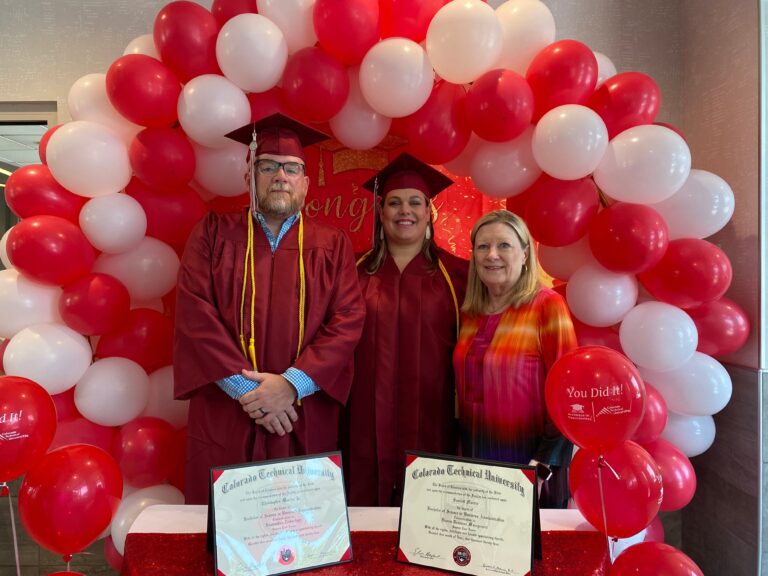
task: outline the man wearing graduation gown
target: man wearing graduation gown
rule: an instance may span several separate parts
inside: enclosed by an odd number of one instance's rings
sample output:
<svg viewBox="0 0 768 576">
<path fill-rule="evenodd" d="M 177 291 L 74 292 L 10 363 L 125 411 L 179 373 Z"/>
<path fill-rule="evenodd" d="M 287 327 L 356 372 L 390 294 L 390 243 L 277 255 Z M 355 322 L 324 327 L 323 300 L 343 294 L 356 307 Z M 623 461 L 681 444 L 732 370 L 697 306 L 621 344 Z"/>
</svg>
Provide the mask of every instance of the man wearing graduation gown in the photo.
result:
<svg viewBox="0 0 768 576">
<path fill-rule="evenodd" d="M 352 375 L 350 360 L 362 328 L 364 312 L 350 241 L 340 230 L 304 219 L 300 211 L 307 191 L 303 147 L 325 136 L 282 116 L 276 115 L 230 133 L 231 138 L 251 144 L 248 177 L 251 183 L 251 208 L 238 214 L 208 214 L 193 232 L 186 246 L 179 275 L 174 350 L 174 383 L 176 399 L 190 399 L 185 491 L 186 503 L 207 503 L 209 490 L 210 467 L 337 450 L 338 417 L 349 393 Z"/>
<path fill-rule="evenodd" d="M 438 248 L 432 239 L 430 198 L 452 183 L 450 179 L 409 155 L 403 153 L 363 186 L 377 194 L 378 207 L 374 248 L 358 262 L 358 275 L 366 305 L 366 319 L 362 337 L 355 353 L 355 374 L 350 400 L 342 419 L 342 429 L 348 501 L 352 506 L 398 506 L 400 502 L 406 449 L 455 455 L 457 447 L 457 423 L 455 417 L 455 386 L 451 358 L 457 335 L 458 312 L 465 292 L 468 263 Z M 390 192 L 407 189 L 404 197 L 415 206 L 405 206 L 393 217 L 409 220 L 408 228 L 427 225 L 425 232 L 398 239 L 413 245 L 411 261 L 397 263 L 394 239 L 382 224 L 382 203 L 391 202 Z"/>
</svg>

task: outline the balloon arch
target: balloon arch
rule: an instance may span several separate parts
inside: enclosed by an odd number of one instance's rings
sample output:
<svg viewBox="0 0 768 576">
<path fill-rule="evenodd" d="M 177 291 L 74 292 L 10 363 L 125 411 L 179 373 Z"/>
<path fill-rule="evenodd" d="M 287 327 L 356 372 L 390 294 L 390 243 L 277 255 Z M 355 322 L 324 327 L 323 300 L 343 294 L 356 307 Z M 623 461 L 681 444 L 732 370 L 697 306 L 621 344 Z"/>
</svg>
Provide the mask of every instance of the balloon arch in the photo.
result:
<svg viewBox="0 0 768 576">
<path fill-rule="evenodd" d="M 555 41 L 555 21 L 540 0 L 508 0 L 495 9 L 480 0 L 214 0 L 211 11 L 188 1 L 170 2 L 156 16 L 153 33 L 135 39 L 104 74 L 88 74 L 74 83 L 67 98 L 72 121 L 49 129 L 40 143 L 41 164 L 22 167 L 7 181 L 6 203 L 22 220 L 2 237 L 0 253 L 7 269 L 0 273 L 0 337 L 4 338 L 1 412 L 23 415 L 0 423 L 0 430 L 25 436 L 12 449 L 0 442 L 0 482 L 27 472 L 19 498 L 21 519 L 31 536 L 44 547 L 69 557 L 106 533 L 107 559 L 119 565 L 128 527 L 144 506 L 158 502 L 179 503 L 186 405 L 172 399 L 171 341 L 174 288 L 181 250 L 192 227 L 208 210 L 237 210 L 246 203 L 242 174 L 248 148 L 225 138 L 225 133 L 278 110 L 328 131 L 336 140 L 313 152 L 308 165 L 314 185 L 306 215 L 332 221 L 349 232 L 359 251 L 369 242 L 371 201 L 357 185 L 396 152 L 406 150 L 451 175 L 458 182 L 436 199 L 438 242 L 462 256 L 469 256 L 468 230 L 480 213 L 502 205 L 524 216 L 538 244 L 541 264 L 567 299 L 582 347 L 557 362 L 545 385 L 548 409 L 564 433 L 580 447 L 570 473 L 575 503 L 592 525 L 612 537 L 628 537 L 658 525 L 657 512 L 680 509 L 693 498 L 697 478 L 688 458 L 706 451 L 716 436 L 712 415 L 725 407 L 731 396 L 731 379 L 715 357 L 739 349 L 750 331 L 744 311 L 724 296 L 733 273 L 725 252 L 705 239 L 725 226 L 735 209 L 732 189 L 717 175 L 693 168 L 686 140 L 674 127 L 655 122 L 662 97 L 654 80 L 641 72 L 617 72 L 609 58 L 574 40 Z M 693 565 L 682 553 L 657 542 L 645 542 L 643 551 L 620 557 L 611 574 L 636 574 L 651 562 Z M 70 472 L 87 470 L 80 487 L 96 493 L 96 508 L 54 489 Z M 589 420 L 580 415 L 587 404 L 604 418 Z M 617 473 L 602 476 L 604 497 L 596 489 L 605 466 Z"/>
</svg>

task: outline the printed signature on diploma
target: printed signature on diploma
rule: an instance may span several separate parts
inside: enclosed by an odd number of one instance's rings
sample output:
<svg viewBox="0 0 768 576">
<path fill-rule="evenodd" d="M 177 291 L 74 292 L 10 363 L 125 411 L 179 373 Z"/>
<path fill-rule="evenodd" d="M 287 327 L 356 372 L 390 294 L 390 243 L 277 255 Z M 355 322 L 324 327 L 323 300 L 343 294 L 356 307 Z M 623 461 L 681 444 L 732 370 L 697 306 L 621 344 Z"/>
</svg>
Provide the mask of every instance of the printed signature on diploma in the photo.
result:
<svg viewBox="0 0 768 576">
<path fill-rule="evenodd" d="M 442 559 L 442 556 L 431 552 L 422 550 L 423 549 L 416 547 L 413 552 L 413 555 L 421 559 L 430 560 Z"/>
</svg>

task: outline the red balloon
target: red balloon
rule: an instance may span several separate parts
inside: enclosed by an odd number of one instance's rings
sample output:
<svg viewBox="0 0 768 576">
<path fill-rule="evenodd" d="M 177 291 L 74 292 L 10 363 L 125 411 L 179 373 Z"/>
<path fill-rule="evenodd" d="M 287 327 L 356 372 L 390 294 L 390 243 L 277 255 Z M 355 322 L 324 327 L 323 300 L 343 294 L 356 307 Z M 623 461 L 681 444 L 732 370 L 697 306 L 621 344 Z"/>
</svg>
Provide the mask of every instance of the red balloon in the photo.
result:
<svg viewBox="0 0 768 576">
<path fill-rule="evenodd" d="M 485 73 L 474 82 L 469 90 L 467 98 L 467 112 L 472 130 L 484 140 L 499 142 L 513 139 L 521 134 L 530 123 L 533 115 L 534 99 L 532 90 L 524 78 L 511 70 L 497 69 Z"/>
<path fill-rule="evenodd" d="M 173 325 L 172 321 L 161 313 L 147 308 L 138 308 L 130 311 L 128 319 L 119 330 L 112 332 L 101 337 L 97 345 L 95 354 L 99 359 L 114 356 L 127 358 L 134 361 L 143 367 L 148 374 L 160 368 L 172 364 L 172 345 Z"/>
<path fill-rule="evenodd" d="M 74 444 L 85 444 L 97 447 L 107 452 L 111 452 L 113 439 L 117 430 L 115 427 L 107 427 L 99 425 L 81 416 L 75 418 L 59 422 L 53 441 L 50 447 L 51 451 L 55 449 Z"/>
<path fill-rule="evenodd" d="M 582 449 L 576 452 L 570 465 L 569 478 L 574 501 L 586 520 L 599 531 L 613 537 L 625 538 L 636 534 L 648 526 L 659 511 L 662 498 L 662 477 L 658 466 L 645 449 L 631 441 L 626 441 L 601 455 L 590 450 Z"/>
<path fill-rule="evenodd" d="M 673 547 L 661 542 L 642 542 L 629 547 L 617 557 L 608 576 L 703 576 L 703 572 L 687 555 Z"/>
<path fill-rule="evenodd" d="M 660 511 L 674 511 L 683 508 L 693 499 L 697 484 L 695 471 L 688 457 L 673 444 L 663 439 L 659 439 L 643 446 L 656 462 L 660 468 L 664 487 Z"/>
<path fill-rule="evenodd" d="M 126 321 L 130 310 L 130 298 L 127 288 L 116 278 L 110 275 L 101 273 L 91 273 L 65 286 L 59 300 L 59 312 L 66 325 L 84 335 L 102 334 L 116 330 Z"/>
<path fill-rule="evenodd" d="M 175 453 L 175 430 L 169 423 L 159 418 L 149 417 L 142 417 L 129 422 L 121 427 L 113 442 L 112 454 L 115 458 L 126 481 L 133 487 L 142 488 L 161 483 L 169 478 L 176 462 Z"/>
<path fill-rule="evenodd" d="M 79 224 L 79 214 L 82 207 L 89 199 L 72 193 L 57 182 L 46 165 L 31 164 L 20 168 L 11 174 L 7 181 L 5 191 L 5 199 L 8 206 L 15 214 L 21 218 L 42 215 L 48 215 L 61 217 L 75 224 Z"/>
<path fill-rule="evenodd" d="M 154 41 L 162 60 L 182 83 L 187 83 L 190 79 L 203 74 L 222 74 L 216 59 L 215 48 L 219 30 L 219 24 L 210 12 L 198 4 L 184 0 L 170 2 L 162 8 L 155 19 L 153 33 Z"/>
<path fill-rule="evenodd" d="M 313 16 L 314 27 L 320 46 L 335 59 L 347 66 L 359 64 L 370 48 L 379 41 L 379 5 L 378 0 L 317 0 L 314 7 Z"/>
<path fill-rule="evenodd" d="M 566 104 L 585 104 L 595 89 L 598 69 L 595 55 L 589 47 L 575 40 L 561 40 L 548 45 L 537 54 L 530 64 L 526 73 L 526 78 L 533 92 L 535 104 L 533 118 L 535 123 L 550 109 Z"/>
<path fill-rule="evenodd" d="M 119 469 L 113 458 L 106 452 L 93 446 L 79 444 L 62 447 L 43 456 L 27 474 L 20 489 L 18 504 L 21 521 L 31 538 L 43 547 L 55 553 L 68 555 L 81 551 L 97 539 L 109 525 L 118 507 L 122 494 L 123 484 Z"/>
<path fill-rule="evenodd" d="M 13 227 L 9 233 L 6 246 L 8 257 L 15 268 L 30 278 L 44 284 L 63 285 L 68 284 L 86 275 L 90 270 L 95 259 L 95 251 L 81 230 L 71 222 L 60 217 L 43 215 L 24 219 Z"/>
<path fill-rule="evenodd" d="M 126 187 L 126 193 L 140 203 L 147 217 L 147 235 L 158 239 L 172 246 L 178 251 L 182 250 L 190 233 L 199 220 L 209 211 L 205 203 L 196 192 L 187 186 L 179 189 L 162 192 L 150 189 L 137 180 L 133 178 Z"/>
<path fill-rule="evenodd" d="M 596 89 L 589 99 L 587 105 L 600 115 L 604 122 L 610 139 L 621 132 L 635 126 L 653 123 L 659 110 L 661 102 L 661 93 L 659 87 L 653 79 L 645 74 L 638 72 L 623 72 L 607 79 L 603 84 Z"/>
<path fill-rule="evenodd" d="M 209 211 L 217 213 L 228 213 L 239 212 L 249 205 L 250 201 L 249 193 L 245 193 L 235 197 L 230 197 L 216 196 L 207 202 L 207 207 Z"/>
<path fill-rule="evenodd" d="M 106 75 L 106 89 L 109 100 L 118 112 L 130 121 L 145 127 L 169 127 L 177 121 L 177 103 L 181 88 L 179 81 L 169 67 L 151 56 L 140 54 L 127 54 L 115 60 L 109 68 Z"/>
<path fill-rule="evenodd" d="M 33 465 L 46 451 L 50 445 L 56 429 L 57 421 L 55 404 L 48 392 L 41 386 L 32 380 L 15 376 L 0 376 L 0 482 L 7 482 L 13 480 L 30 469 Z"/>
<path fill-rule="evenodd" d="M 684 238 L 670 241 L 664 256 L 656 266 L 642 273 L 638 277 L 647 290 L 658 300 L 683 308 L 688 308 L 721 298 L 730 285 L 733 276 L 731 264 L 726 254 L 716 245 L 701 239 Z"/>
<path fill-rule="evenodd" d="M 115 571 L 119 573 L 121 572 L 123 563 L 123 557 L 116 548 L 111 535 L 104 540 L 104 557 L 111 568 Z"/>
<path fill-rule="evenodd" d="M 75 387 L 72 387 L 65 391 L 51 396 L 56 408 L 57 420 L 59 423 L 76 418 L 82 417 L 78 410 L 74 401 L 74 397 Z M 57 426 L 57 433 L 59 429 Z"/>
<path fill-rule="evenodd" d="M 546 377 L 545 396 L 548 411 L 559 430 L 574 443 L 584 448 L 600 453 L 617 446 L 632 436 L 641 421 L 644 409 L 645 389 L 642 379 L 631 361 L 614 350 L 599 346 L 584 346 L 567 353 L 555 362 Z"/>
<path fill-rule="evenodd" d="M 643 417 L 637 429 L 631 439 L 634 441 L 644 445 L 658 439 L 666 426 L 668 418 L 668 412 L 666 403 L 660 392 L 650 384 L 646 382 L 645 384 L 646 396 L 645 409 Z"/>
<path fill-rule="evenodd" d="M 586 234 L 593 219 L 598 213 L 599 198 L 597 187 L 590 177 L 570 181 L 560 180 L 544 174 L 531 187 L 531 196 L 526 208 L 525 219 L 531 234 L 538 242 L 548 246 L 564 246 L 575 242 Z"/>
<path fill-rule="evenodd" d="M 524 219 L 526 214 L 528 204 L 532 196 L 532 186 L 522 192 L 513 196 L 507 198 L 506 201 L 505 206 L 507 210 L 519 216 Z"/>
<path fill-rule="evenodd" d="M 434 16 L 449 0 L 379 0 L 379 13 L 380 35 L 382 39 L 392 37 L 400 37 L 409 38 L 418 44 L 425 39 L 429 24 Z"/>
<path fill-rule="evenodd" d="M 136 177 L 149 187 L 161 190 L 174 189 L 184 186 L 191 181 L 194 175 L 196 160 L 193 147 L 185 135 L 180 129 L 165 128 L 146 128 L 137 134 L 129 146 L 129 158 Z"/>
<path fill-rule="evenodd" d="M 646 529 L 646 533 L 643 542 L 664 542 L 665 534 L 664 527 L 659 517 L 660 516 L 656 516 Z"/>
<path fill-rule="evenodd" d="M 602 346 L 610 348 L 620 353 L 623 353 L 618 332 L 614 329 L 610 327 L 596 327 L 585 324 L 573 317 L 572 320 L 577 339 L 578 346 Z"/>
<path fill-rule="evenodd" d="M 59 124 L 51 127 L 44 133 L 40 141 L 38 149 L 38 154 L 40 159 L 43 164 L 47 164 L 47 160 L 46 156 L 47 146 L 48 142 L 55 131 L 64 124 Z"/>
<path fill-rule="evenodd" d="M 335 59 L 319 48 L 309 47 L 298 51 L 289 58 L 283 73 L 283 91 L 286 103 L 293 115 L 306 122 L 318 122 L 327 121 L 340 111 L 346 101 L 349 91 L 349 79 L 346 69 Z"/>
<path fill-rule="evenodd" d="M 255 122 L 261 119 L 277 113 L 286 114 L 283 91 L 280 87 L 274 87 L 264 92 L 247 94 L 251 109 L 251 122 Z"/>
<path fill-rule="evenodd" d="M 743 309 L 727 297 L 722 297 L 685 310 L 695 323 L 698 333 L 698 351 L 711 356 L 719 356 L 736 351 L 745 343 L 749 335 L 750 329 L 749 319 Z"/>
<path fill-rule="evenodd" d="M 213 0 L 211 8 L 211 12 L 219 25 L 221 26 L 236 15 L 247 13 L 258 13 L 256 0 Z"/>
<path fill-rule="evenodd" d="M 634 274 L 650 269 L 660 261 L 666 252 L 669 243 L 668 228 L 662 216 L 654 209 L 643 204 L 616 203 L 602 211 L 593 219 L 589 234 L 590 247 L 594 256 L 600 264 L 609 270 L 616 272 Z"/>
<path fill-rule="evenodd" d="M 58 572 L 51 573 L 47 576 L 87 576 L 84 574 L 79 572 L 69 571 L 56 571 Z"/>
<path fill-rule="evenodd" d="M 469 141 L 471 131 L 466 114 L 466 90 L 463 86 L 440 81 L 434 87 L 426 103 L 417 111 L 409 116 L 407 120 L 406 136 L 409 141 L 409 148 L 412 153 L 426 163 L 439 165 L 454 159 L 462 151 Z"/>
</svg>

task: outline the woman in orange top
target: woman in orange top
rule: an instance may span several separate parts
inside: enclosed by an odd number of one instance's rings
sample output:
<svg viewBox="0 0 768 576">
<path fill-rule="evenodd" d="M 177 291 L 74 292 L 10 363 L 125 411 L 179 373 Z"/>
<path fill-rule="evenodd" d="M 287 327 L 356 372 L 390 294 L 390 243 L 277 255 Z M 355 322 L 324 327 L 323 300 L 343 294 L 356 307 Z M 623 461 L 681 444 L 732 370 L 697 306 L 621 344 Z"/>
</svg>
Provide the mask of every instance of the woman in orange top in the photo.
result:
<svg viewBox="0 0 768 576">
<path fill-rule="evenodd" d="M 566 304 L 559 294 L 541 285 L 535 249 L 526 226 L 518 216 L 505 210 L 498 210 L 479 218 L 471 234 L 473 253 L 470 263 L 467 293 L 462 310 L 461 330 L 453 358 L 457 382 L 462 452 L 464 456 L 525 464 L 538 464 L 539 479 L 545 480 L 539 504 L 550 507 L 563 507 L 568 499 L 567 470 L 572 448 L 550 420 L 545 406 L 544 387 L 547 371 L 560 356 L 576 347 L 575 333 Z"/>
</svg>

